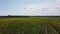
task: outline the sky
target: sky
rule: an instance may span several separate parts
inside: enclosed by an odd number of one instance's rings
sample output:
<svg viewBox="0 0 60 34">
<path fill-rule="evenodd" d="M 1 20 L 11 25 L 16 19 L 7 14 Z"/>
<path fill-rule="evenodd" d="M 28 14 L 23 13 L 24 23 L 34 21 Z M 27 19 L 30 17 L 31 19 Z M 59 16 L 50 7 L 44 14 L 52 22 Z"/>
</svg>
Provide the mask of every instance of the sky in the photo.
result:
<svg viewBox="0 0 60 34">
<path fill-rule="evenodd" d="M 3 16 L 6 15 L 23 15 L 34 16 L 38 16 L 36 15 L 41 16 L 60 16 L 60 0 L 0 0 L 0 16 L 3 15 Z"/>
</svg>

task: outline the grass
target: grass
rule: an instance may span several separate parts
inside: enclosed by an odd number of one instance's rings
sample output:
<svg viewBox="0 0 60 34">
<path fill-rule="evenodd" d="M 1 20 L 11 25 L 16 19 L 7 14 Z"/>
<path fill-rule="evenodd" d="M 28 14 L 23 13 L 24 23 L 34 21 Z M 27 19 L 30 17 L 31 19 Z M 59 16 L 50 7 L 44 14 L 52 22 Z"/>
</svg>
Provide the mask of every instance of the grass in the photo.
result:
<svg viewBox="0 0 60 34">
<path fill-rule="evenodd" d="M 55 34 L 54 31 L 53 32 L 49 25 L 50 24 L 52 28 L 53 26 L 53 29 L 55 29 L 57 33 L 58 31 L 58 34 L 60 34 L 59 31 L 60 33 L 60 17 L 35 17 L 25 18 L 27 17 L 23 18 L 15 18 L 11 17 L 13 18 L 4 18 L 0 19 L 0 34 L 47 34 L 47 33 L 49 34 Z M 47 31 L 44 30 L 46 30 L 46 29 L 47 28 Z M 44 32 L 46 32 L 48 32 L 46 33 Z M 44 26 L 44 24 L 45 24 L 45 25 Z M 45 28 L 44 29 L 44 27 L 45 27 Z M 47 26 L 47 27 L 46 27 L 46 26 Z"/>
</svg>

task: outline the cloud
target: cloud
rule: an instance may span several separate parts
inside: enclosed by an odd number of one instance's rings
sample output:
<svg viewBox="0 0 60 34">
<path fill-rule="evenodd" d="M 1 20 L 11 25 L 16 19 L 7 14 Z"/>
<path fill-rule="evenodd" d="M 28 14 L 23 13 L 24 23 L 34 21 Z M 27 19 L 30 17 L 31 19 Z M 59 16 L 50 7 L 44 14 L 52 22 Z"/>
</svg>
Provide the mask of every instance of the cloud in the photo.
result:
<svg viewBox="0 0 60 34">
<path fill-rule="evenodd" d="M 55 0 L 55 3 L 46 3 L 48 2 L 42 3 L 34 3 L 22 6 L 19 8 L 20 7 L 15 8 L 14 12 L 11 14 L 15 14 L 26 15 L 60 15 L 60 0 Z"/>
<path fill-rule="evenodd" d="M 48 8 L 48 5 L 46 4 L 29 4 L 31 5 L 24 6 L 25 10 L 27 10 L 31 11 L 32 10 L 33 11 L 40 10 L 44 8 Z"/>
</svg>

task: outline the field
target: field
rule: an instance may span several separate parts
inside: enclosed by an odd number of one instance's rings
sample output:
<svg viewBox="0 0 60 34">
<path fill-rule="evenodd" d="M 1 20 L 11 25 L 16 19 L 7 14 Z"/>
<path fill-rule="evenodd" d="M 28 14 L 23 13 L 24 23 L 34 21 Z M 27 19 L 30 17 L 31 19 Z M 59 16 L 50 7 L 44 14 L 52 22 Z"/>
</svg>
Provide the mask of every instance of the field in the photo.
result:
<svg viewBox="0 0 60 34">
<path fill-rule="evenodd" d="M 23 17 L 18 18 L 14 17 L 16 18 L 12 17 L 11 18 L 7 17 L 9 18 L 0 18 L 0 34 L 60 34 L 60 17 L 29 17 L 21 18 Z"/>
</svg>

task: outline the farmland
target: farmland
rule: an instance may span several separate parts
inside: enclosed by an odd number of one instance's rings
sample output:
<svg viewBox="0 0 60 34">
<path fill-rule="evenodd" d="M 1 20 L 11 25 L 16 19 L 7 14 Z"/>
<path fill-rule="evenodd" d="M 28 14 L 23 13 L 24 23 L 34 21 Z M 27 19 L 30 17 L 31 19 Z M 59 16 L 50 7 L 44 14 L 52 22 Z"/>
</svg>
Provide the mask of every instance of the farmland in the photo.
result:
<svg viewBox="0 0 60 34">
<path fill-rule="evenodd" d="M 13 17 L 9 17 L 11 18 L 8 17 L 6 18 L 0 18 L 0 34 L 60 34 L 60 17 L 27 17 L 23 18 L 19 17 L 21 18 L 17 17 L 19 18 Z"/>
</svg>

